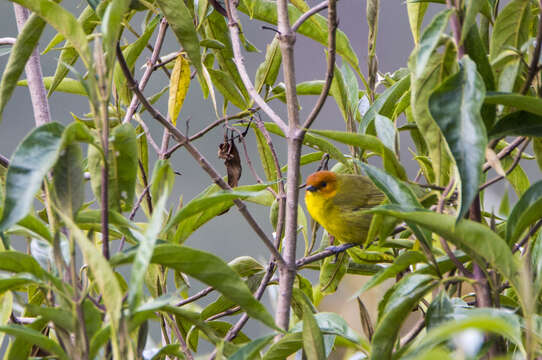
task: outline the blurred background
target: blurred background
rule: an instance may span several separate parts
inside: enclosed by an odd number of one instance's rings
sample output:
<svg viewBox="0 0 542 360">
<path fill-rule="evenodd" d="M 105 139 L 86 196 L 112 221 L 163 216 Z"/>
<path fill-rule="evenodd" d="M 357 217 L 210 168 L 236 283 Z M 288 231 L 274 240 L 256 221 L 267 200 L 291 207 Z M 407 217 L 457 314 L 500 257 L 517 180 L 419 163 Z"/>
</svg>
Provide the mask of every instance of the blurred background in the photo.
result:
<svg viewBox="0 0 542 360">
<path fill-rule="evenodd" d="M 227 261 L 242 255 L 249 255 L 264 263 L 268 260 L 268 252 L 236 210 L 232 209 L 227 213 L 210 221 L 188 239 L 185 245 L 212 252 Z M 409 27 L 405 1 L 384 0 L 380 2 L 380 13 L 376 52 L 380 73 L 392 72 L 407 65 L 408 57 L 414 46 Z M 33 113 L 27 88 L 17 87 L 4 113 L 0 129 L 0 154 L 9 158 L 17 145 L 34 126 Z M 367 24 L 365 14 L 366 1 L 343 0 L 338 2 L 339 27 L 348 37 L 359 59 L 362 72 L 366 73 L 367 47 Z M 171 158 L 174 169 L 183 175 L 178 176 L 170 205 L 175 206 L 180 196 L 187 202 L 212 182 L 192 158 L 181 148 Z M 324 78 L 326 63 L 324 47 L 298 34 L 295 50 L 296 77 L 298 82 Z M 211 123 L 216 119 L 210 99 L 203 99 L 198 82 L 193 79 L 177 125 L 182 131 L 186 131 L 186 122 L 189 122 L 189 133 L 193 134 Z M 336 294 L 325 298 L 320 307 L 321 311 L 334 311 L 342 315 L 353 328 L 361 332 L 357 302 L 350 298 L 368 278 L 357 276 L 346 276 Z M 246 65 L 252 78 L 265 55 L 266 46 L 274 37 L 274 32 L 260 28 L 264 23 L 242 16 L 243 28 L 247 39 L 260 49 L 260 53 L 245 53 Z M 52 120 L 67 124 L 73 121 L 70 113 L 81 116 L 89 112 L 88 102 L 84 98 L 73 95 L 56 92 L 50 98 Z M 225 174 L 224 162 L 216 157 L 218 146 L 223 140 L 224 128 L 218 127 L 194 143 L 220 173 Z M 329 97 L 313 128 L 344 130 L 345 124 L 333 99 Z M 15 37 L 17 33 L 12 4 L 7 1 L 0 1 L 0 37 Z M 403 135 L 401 139 L 401 161 L 406 168 L 411 179 L 416 175 L 417 166 L 408 150 L 409 146 L 414 148 L 409 139 Z M 272 229 L 269 220 L 269 208 L 248 203 L 249 208 L 262 227 L 271 235 Z M 497 210 L 505 185 L 501 183 L 486 193 L 485 206 L 487 211 Z M 365 294 L 363 298 L 373 320 L 376 320 L 376 305 L 386 287 L 385 285 Z M 145 94 L 149 96 L 160 90 L 169 81 L 161 71 L 156 71 L 145 89 Z M 60 51 L 51 51 L 41 59 L 44 76 L 53 76 Z M 263 172 L 259 165 L 254 136 L 250 132 L 246 140 L 250 155 L 258 173 L 263 177 Z M 162 139 L 162 128 L 144 112 L 143 116 L 156 142 Z M 162 51 L 162 55 L 178 51 L 180 46 L 170 31 Z M 307 116 L 317 96 L 300 97 L 301 118 Z M 269 331 L 252 320 L 244 331 L 253 338 Z M 246 165 L 245 155 L 239 146 L 244 169 L 240 184 L 252 184 L 256 182 Z M 61 4 L 77 15 L 83 10 L 87 3 L 83 1 L 66 1 Z M 274 136 L 274 143 L 282 163 L 286 163 L 286 148 L 284 140 Z M 541 179 L 540 172 L 534 162 L 527 162 L 532 166 L 526 169 L 531 182 Z M 56 32 L 48 25 L 39 45 L 42 51 Z M 146 49 L 136 67 L 136 80 L 144 73 L 141 67 L 150 56 L 150 52 Z M 286 105 L 275 99 L 271 104 L 275 111 L 285 118 Z M 442 5 L 430 4 L 425 23 L 438 11 L 442 9 Z M 167 95 L 156 104 L 162 113 L 167 113 Z M 302 170 L 303 177 L 316 170 L 318 163 L 306 166 Z M 302 274 L 317 283 L 318 272 L 305 270 Z M 141 31 L 142 16 L 135 16 L 132 22 L 134 29 Z M 274 293 L 270 287 L 263 299 L 267 305 L 272 306 L 273 300 L 268 297 Z M 136 39 L 126 31 L 123 40 L 129 44 Z M 191 294 L 201 289 L 203 285 L 193 281 Z M 0 56 L 0 69 L 4 69 L 8 56 Z M 204 305 L 215 299 L 216 295 L 204 299 L 200 305 Z M 309 6 L 315 6 L 320 1 L 306 0 Z M 299 244 L 299 254 L 303 253 L 303 240 Z M 233 115 L 237 111 L 232 107 L 228 113 Z M 84 73 L 80 63 L 75 68 Z M 145 221 L 144 216 L 140 215 L 136 220 Z M 263 121 L 268 120 L 262 112 Z M 511 190 L 511 200 L 515 201 Z"/>
</svg>

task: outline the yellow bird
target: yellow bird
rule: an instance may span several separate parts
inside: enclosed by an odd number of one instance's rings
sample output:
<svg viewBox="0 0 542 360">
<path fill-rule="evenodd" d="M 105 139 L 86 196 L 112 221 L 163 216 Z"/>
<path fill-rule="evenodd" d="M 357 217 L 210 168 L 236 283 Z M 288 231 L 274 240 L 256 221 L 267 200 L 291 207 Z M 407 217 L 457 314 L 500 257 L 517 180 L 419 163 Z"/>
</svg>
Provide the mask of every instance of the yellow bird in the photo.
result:
<svg viewBox="0 0 542 360">
<path fill-rule="evenodd" d="M 339 174 L 329 171 L 319 171 L 312 174 L 307 178 L 305 200 L 310 215 L 341 243 L 365 243 L 371 222 L 372 215 L 362 212 L 380 204 L 384 200 L 385 196 L 367 177 L 359 175 Z"/>
</svg>

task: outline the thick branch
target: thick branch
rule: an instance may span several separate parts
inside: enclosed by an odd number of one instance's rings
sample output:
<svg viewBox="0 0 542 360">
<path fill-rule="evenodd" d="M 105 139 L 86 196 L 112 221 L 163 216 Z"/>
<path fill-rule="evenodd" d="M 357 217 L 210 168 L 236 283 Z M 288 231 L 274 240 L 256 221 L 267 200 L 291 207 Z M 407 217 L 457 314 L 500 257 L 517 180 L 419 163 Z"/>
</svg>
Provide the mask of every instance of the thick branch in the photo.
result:
<svg viewBox="0 0 542 360">
<path fill-rule="evenodd" d="M 187 137 L 183 134 L 154 108 L 144 96 L 139 89 L 129 70 L 121 50 L 117 45 L 117 57 L 121 68 L 127 80 L 128 85 L 134 92 L 140 101 L 151 115 L 165 127 L 178 142 L 185 143 L 185 148 L 200 165 L 203 169 L 220 188 L 232 192 L 232 188 L 228 185 L 200 152 L 189 142 Z M 279 263 L 284 264 L 284 260 L 271 241 L 254 219 L 247 209 L 245 204 L 237 198 L 234 202 L 245 219 L 270 251 Z"/>
<path fill-rule="evenodd" d="M 47 98 L 47 94 L 43 82 L 43 78 L 38 49 L 36 47 L 33 51 L 25 67 L 28 83 L 36 126 L 40 126 L 51 121 L 49 105 Z M 21 31 L 30 14 L 30 11 L 20 5 L 13 3 L 18 30 Z"/>
</svg>

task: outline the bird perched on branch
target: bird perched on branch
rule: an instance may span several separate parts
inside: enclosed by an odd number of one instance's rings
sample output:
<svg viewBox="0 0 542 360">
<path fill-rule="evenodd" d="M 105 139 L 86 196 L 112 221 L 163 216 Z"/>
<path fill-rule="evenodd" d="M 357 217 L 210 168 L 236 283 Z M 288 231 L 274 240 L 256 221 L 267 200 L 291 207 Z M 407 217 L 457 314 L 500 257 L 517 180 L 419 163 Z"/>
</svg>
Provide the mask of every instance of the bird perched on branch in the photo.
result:
<svg viewBox="0 0 542 360">
<path fill-rule="evenodd" d="M 366 177 L 361 175 L 339 174 L 329 171 L 319 171 L 312 174 L 307 178 L 305 200 L 310 215 L 332 235 L 341 243 L 357 243 L 361 244 L 365 242 L 371 222 L 372 215 L 363 212 L 382 203 L 385 197 L 383 193 Z"/>
</svg>

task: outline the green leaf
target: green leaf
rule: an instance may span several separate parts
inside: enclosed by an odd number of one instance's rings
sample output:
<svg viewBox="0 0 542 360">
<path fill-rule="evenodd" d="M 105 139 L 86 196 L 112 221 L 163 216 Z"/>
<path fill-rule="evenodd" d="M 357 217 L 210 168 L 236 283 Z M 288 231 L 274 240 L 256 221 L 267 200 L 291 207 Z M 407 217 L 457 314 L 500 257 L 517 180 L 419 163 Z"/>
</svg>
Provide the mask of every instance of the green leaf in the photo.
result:
<svg viewBox="0 0 542 360">
<path fill-rule="evenodd" d="M 303 346 L 305 354 L 308 360 L 317 360 L 326 358 L 324 344 L 324 339 L 317 322 L 311 309 L 308 305 L 304 304 L 303 309 Z"/>
<path fill-rule="evenodd" d="M 109 2 L 102 17 L 101 29 L 103 36 L 103 49 L 106 60 L 106 67 L 108 72 L 112 72 L 116 56 L 116 48 L 121 32 L 122 34 L 124 16 L 129 10 L 131 0 L 117 0 Z"/>
<path fill-rule="evenodd" d="M 466 3 L 466 9 L 463 21 L 461 32 L 461 43 L 464 43 L 468 33 L 472 26 L 476 24 L 476 18 L 478 14 L 482 9 L 485 1 L 471 0 L 467 0 Z"/>
<path fill-rule="evenodd" d="M 472 315 L 466 318 L 458 320 L 446 322 L 428 332 L 413 348 L 408 350 L 401 358 L 404 359 L 418 359 L 423 353 L 441 343 L 450 339 L 457 333 L 470 329 L 476 329 L 497 334 L 509 339 L 517 345 L 521 353 L 525 356 L 525 350 L 521 341 L 521 338 L 517 339 L 517 329 L 510 323 L 503 319 L 492 315 Z"/>
<path fill-rule="evenodd" d="M 120 358 L 119 351 L 119 346 L 117 336 L 121 314 L 123 297 L 123 293 L 113 270 L 109 263 L 94 244 L 88 239 L 83 231 L 67 216 L 61 211 L 57 211 L 69 230 L 81 250 L 85 262 L 89 267 L 93 275 L 93 278 L 102 297 L 104 303 L 111 327 L 111 340 L 114 357 Z"/>
<path fill-rule="evenodd" d="M 31 208 L 34 196 L 40 188 L 43 178 L 55 163 L 59 155 L 61 144 L 63 126 L 58 123 L 52 122 L 36 128 L 27 135 L 15 150 L 10 163 L 6 177 L 6 192 L 3 207 L 2 217 L 0 223 L 0 231 L 5 230 L 22 219 L 27 215 Z"/>
<path fill-rule="evenodd" d="M 82 164 L 82 152 L 79 144 L 73 143 L 65 146 L 60 155 L 56 164 L 53 169 L 53 185 L 58 205 L 64 211 L 74 217 L 83 204 L 84 200 L 84 180 Z"/>
<path fill-rule="evenodd" d="M 257 147 L 260 157 L 261 164 L 266 176 L 267 181 L 274 182 L 278 180 L 278 175 L 273 156 L 270 146 L 267 141 L 261 130 L 257 127 L 253 127 L 257 143 Z"/>
<path fill-rule="evenodd" d="M 77 21 L 75 17 L 69 12 L 56 3 L 48 0 L 15 0 L 13 1 L 27 8 L 38 15 L 61 34 L 70 42 L 81 57 L 86 66 L 90 68 L 91 60 L 86 34 L 82 27 Z"/>
<path fill-rule="evenodd" d="M 268 335 L 254 340 L 247 344 L 242 347 L 231 356 L 228 360 L 250 360 L 254 359 L 258 357 L 261 349 L 270 343 L 274 337 L 274 335 Z"/>
<path fill-rule="evenodd" d="M 193 277 L 204 283 L 213 287 L 227 298 L 239 305 L 246 311 L 248 315 L 262 322 L 271 328 L 276 329 L 273 318 L 267 311 L 264 306 L 255 299 L 245 283 L 224 261 L 212 254 L 183 246 L 171 244 L 156 245 L 151 261 L 153 263 L 165 266 Z M 132 261 L 135 255 L 133 251 L 127 254 L 119 254 L 112 258 L 111 262 L 116 265 L 127 263 Z"/>
<path fill-rule="evenodd" d="M 33 304 L 27 304 L 25 310 L 38 317 L 38 315 L 44 319 L 54 322 L 58 326 L 68 331 L 73 332 L 76 324 L 75 319 L 70 311 L 63 309 L 59 307 L 55 308 L 49 307 L 44 307 Z"/>
<path fill-rule="evenodd" d="M 163 194 L 164 190 L 171 191 L 173 187 L 175 179 L 175 174 L 168 159 L 160 159 L 155 163 L 151 178 L 151 184 L 150 189 L 151 197 L 154 201 L 153 204 L 157 202 Z"/>
<path fill-rule="evenodd" d="M 425 263 L 426 259 L 424 255 L 419 252 L 415 251 L 407 251 L 396 258 L 392 265 L 382 269 L 376 274 L 367 282 L 363 285 L 361 289 L 352 296 L 353 297 L 359 296 L 368 290 L 380 284 L 384 281 L 395 276 L 404 270 L 411 265 L 418 263 Z"/>
<path fill-rule="evenodd" d="M 46 24 L 38 15 L 32 14 L 26 22 L 20 32 L 15 43 L 12 47 L 6 66 L 3 72 L 0 84 L 0 121 L 1 123 L 3 111 L 13 92 L 29 58 L 36 47 Z"/>
<path fill-rule="evenodd" d="M 164 230 L 166 232 L 176 226 L 184 220 L 203 211 L 208 211 L 212 206 L 228 202 L 229 206 L 233 205 L 232 200 L 246 198 L 257 195 L 259 191 L 263 190 L 267 186 L 265 185 L 255 187 L 254 191 L 222 191 L 205 196 L 198 197 L 192 200 L 180 209 L 170 221 L 169 221 Z"/>
<path fill-rule="evenodd" d="M 245 0 L 240 1 L 238 9 L 242 12 L 249 15 L 254 18 L 277 26 L 277 9 L 275 3 L 267 0 Z M 328 28 L 326 19 L 318 14 L 311 16 L 311 21 L 304 22 L 299 28 L 297 32 L 314 40 L 327 47 L 328 35 Z M 336 36 L 336 51 L 344 59 L 355 69 L 359 69 L 359 62 L 354 50 L 351 47 L 349 39 L 341 30 L 337 29 Z M 289 3 L 288 10 L 290 22 L 293 23 L 304 13 Z"/>
<path fill-rule="evenodd" d="M 330 157 L 337 160 L 346 165 L 348 165 L 348 161 L 339 149 L 325 139 L 310 134 L 306 134 L 303 141 L 303 144 L 317 150 L 322 151 L 330 155 Z M 271 133 L 284 137 L 284 134 L 280 128 L 275 123 L 267 122 L 265 124 L 266 129 Z M 377 141 L 379 139 L 375 138 Z M 383 145 L 380 146 L 384 147 Z"/>
<path fill-rule="evenodd" d="M 278 38 L 274 38 L 272 42 L 266 46 L 267 48 L 264 62 L 261 63 L 257 70 L 254 84 L 255 88 L 258 93 L 263 89 L 263 85 L 273 86 L 276 81 L 279 72 L 282 59 Z"/>
<path fill-rule="evenodd" d="M 364 134 L 366 133 L 369 126 L 375 118 L 376 114 L 381 114 L 390 118 L 393 116 L 395 107 L 400 97 L 410 88 L 411 76 L 408 74 L 387 89 L 381 94 L 378 97 L 365 113 L 360 124 L 359 133 Z"/>
<path fill-rule="evenodd" d="M 382 157 L 383 165 L 387 172 L 403 180 L 407 178 L 406 173 L 393 151 L 385 146 L 378 138 L 370 135 L 357 134 L 346 132 L 327 130 L 310 130 L 310 133 L 312 133 L 320 135 L 348 145 L 357 146 L 363 149 L 372 151 Z"/>
<path fill-rule="evenodd" d="M 91 6 L 86 6 L 84 10 L 81 13 L 78 18 L 78 22 L 82 24 L 84 30 L 88 33 L 86 29 L 90 28 L 94 29 L 96 23 L 99 21 L 94 10 Z M 56 46 L 65 40 L 64 36 L 58 32 L 45 48 L 42 52 L 42 55 L 44 55 L 54 48 Z"/>
<path fill-rule="evenodd" d="M 381 170 L 371 165 L 363 163 L 360 163 L 361 167 L 371 180 L 387 197 L 394 204 L 415 208 L 423 208 L 413 191 L 405 184 Z M 414 223 L 407 222 L 407 224 L 415 234 L 419 241 L 423 243 L 429 251 L 432 246 L 432 241 L 431 236 L 420 229 Z"/>
<path fill-rule="evenodd" d="M 488 134 L 490 138 L 496 139 L 508 136 L 529 136 L 538 137 L 542 136 L 542 116 L 533 114 L 525 111 L 516 111 L 505 116 L 498 121 Z"/>
<path fill-rule="evenodd" d="M 108 164 L 109 167 L 108 198 L 110 209 L 117 211 L 126 211 L 131 210 L 134 198 L 136 177 L 138 165 L 137 160 L 137 145 L 135 129 L 129 124 L 121 124 L 113 129 L 110 140 L 110 148 Z M 102 156 L 100 152 L 93 147 L 89 147 L 88 164 L 88 168 L 91 175 L 91 185 L 96 198 L 101 199 L 101 191 L 102 183 L 101 179 L 102 165 Z"/>
<path fill-rule="evenodd" d="M 323 296 L 335 293 L 340 283 L 347 271 L 349 257 L 344 253 L 340 253 L 336 259 L 329 257 L 324 259 L 320 267 L 320 271 L 318 289 L 318 293 Z"/>
<path fill-rule="evenodd" d="M 81 82 L 77 80 L 70 78 L 63 78 L 53 90 L 55 90 L 76 95 L 87 96 L 87 92 L 85 88 Z M 47 90 L 51 90 L 53 84 L 54 78 L 52 77 L 43 77 L 43 84 Z M 21 80 L 17 82 L 17 86 L 28 86 L 28 80 L 24 79 L 26 80 Z"/>
<path fill-rule="evenodd" d="M 139 242 L 131 271 L 127 298 L 130 311 L 134 311 L 140 303 L 143 296 L 143 285 L 145 274 L 149 265 L 157 239 L 161 229 L 165 212 L 165 205 L 171 189 L 172 188 L 166 187 L 162 189 L 162 194 L 153 209 L 152 217 L 146 229 L 144 236 Z"/>
<path fill-rule="evenodd" d="M 228 73 L 219 70 L 211 69 L 207 69 L 211 78 L 213 85 L 221 92 L 225 99 L 233 104 L 242 110 L 247 109 L 248 105 L 240 91 L 231 77 Z"/>
<path fill-rule="evenodd" d="M 484 100 L 485 104 L 499 104 L 507 106 L 514 108 L 518 110 L 523 110 L 531 113 L 537 115 L 542 116 L 542 99 L 536 97 L 517 94 L 515 93 L 489 92 L 486 96 Z"/>
<path fill-rule="evenodd" d="M 431 92 L 443 81 L 441 80 L 455 71 L 456 63 L 456 50 L 454 44 L 448 42 L 442 55 L 435 52 L 430 58 L 426 69 L 420 77 L 416 77 L 413 72 L 415 67 L 416 51 L 411 55 L 409 61 L 409 68 L 411 72 L 412 79 L 411 83 L 411 100 L 412 116 L 427 147 L 435 175 L 437 184 L 444 186 L 448 184 L 452 162 L 443 137 L 438 126 L 430 115 L 428 102 Z M 422 141 L 419 145 L 423 145 Z"/>
<path fill-rule="evenodd" d="M 482 166 L 485 160 L 485 149 L 487 145 L 487 139 L 486 130 L 480 112 L 485 93 L 485 87 L 483 81 L 477 72 L 475 63 L 466 55 L 461 61 L 462 66 L 459 72 L 445 80 L 431 95 L 429 101 L 429 107 L 431 114 L 440 128 L 449 146 L 458 168 L 461 184 L 461 204 L 457 216 L 458 220 L 462 218 L 477 194 L 482 176 Z"/>
<path fill-rule="evenodd" d="M 445 9 L 436 15 L 432 21 L 424 31 L 421 37 L 415 59 L 415 76 L 420 77 L 426 69 L 430 58 L 447 26 L 448 20 L 452 12 L 450 9 Z"/>
<path fill-rule="evenodd" d="M 32 276 L 27 274 L 22 274 L 20 275 L 10 276 L 6 277 L 5 275 L 0 276 L 0 295 L 2 295 L 6 292 L 11 290 L 12 291 L 17 291 L 24 290 L 27 285 L 39 283 L 39 280 Z"/>
<path fill-rule="evenodd" d="M 513 0 L 505 6 L 499 14 L 495 22 L 493 29 L 490 47 L 490 59 L 494 60 L 501 52 L 506 50 L 511 47 L 519 50 L 523 44 L 529 39 L 530 17 L 531 19 L 530 11 L 531 5 L 529 1 L 517 0 Z"/>
<path fill-rule="evenodd" d="M 386 147 L 395 152 L 396 140 L 396 130 L 393 122 L 388 118 L 380 114 L 376 114 L 375 121 L 375 129 L 378 137 Z"/>
<path fill-rule="evenodd" d="M 393 205 L 381 206 L 371 211 L 388 215 L 401 219 L 411 221 L 443 237 L 461 249 L 469 253 L 473 253 L 485 259 L 507 279 L 516 290 L 520 289 L 518 276 L 519 272 L 518 265 L 507 243 L 500 237 L 486 226 L 469 220 L 464 219 L 456 223 L 454 216 L 424 211 L 416 210 L 414 211 L 410 208 L 404 208 Z"/>
<path fill-rule="evenodd" d="M 533 151 L 536 158 L 537 163 L 540 170 L 542 170 L 542 138 L 534 138 L 533 141 Z"/>
<path fill-rule="evenodd" d="M 423 19 L 427 9 L 428 5 L 427 3 L 416 3 L 409 1 L 411 2 L 407 2 L 407 9 L 409 22 L 412 35 L 415 45 L 418 45 L 419 41 L 421 27 L 423 23 Z"/>
<path fill-rule="evenodd" d="M 426 275 L 413 274 L 405 277 L 395 284 L 391 291 L 391 294 L 385 303 L 384 308 L 379 313 L 379 320 L 373 336 L 370 359 L 389 359 L 392 355 L 392 351 L 396 341 L 401 325 L 408 315 L 410 311 L 420 300 L 429 291 L 437 285 L 438 281 L 432 276 Z"/>
<path fill-rule="evenodd" d="M 36 330 L 20 325 L 8 325 L 4 326 L 0 326 L 0 331 L 12 336 L 23 339 L 44 349 L 56 355 L 59 359 L 64 360 L 69 360 L 68 356 L 59 344 Z"/>
<path fill-rule="evenodd" d="M 30 213 L 16 224 L 29 231 L 33 234 L 32 236 L 36 237 L 40 237 L 52 244 L 53 240 L 53 236 L 48 226 L 40 219 Z"/>
<path fill-rule="evenodd" d="M 45 86 L 49 91 L 49 97 L 61 83 L 70 70 L 69 67 L 75 63 L 79 57 L 79 55 L 75 49 L 66 42 L 66 46 L 61 51 L 53 79 L 50 83 L 50 87 Z M 98 17 L 91 7 L 87 6 L 83 12 L 80 15 L 77 21 L 82 27 L 85 34 L 89 34 L 93 32 L 99 21 Z M 54 46 L 54 41 L 62 41 L 66 38 L 60 33 L 58 33 L 48 46 L 46 50 L 51 46 Z"/>
<path fill-rule="evenodd" d="M 510 213 L 506 227 L 506 239 L 509 245 L 514 244 L 527 227 L 541 218 L 542 210 L 542 181 L 539 181 L 531 186 L 520 198 Z"/>
<path fill-rule="evenodd" d="M 123 55 L 126 61 L 126 63 L 131 72 L 133 73 L 136 61 L 139 57 L 147 45 L 156 27 L 160 20 L 157 15 L 146 27 L 145 30 L 137 40 L 123 49 Z M 117 92 L 120 99 L 124 105 L 128 105 L 131 100 L 131 92 L 127 85 L 127 81 L 122 71 L 118 62 L 116 62 L 113 77 L 113 81 Z"/>
<path fill-rule="evenodd" d="M 202 64 L 200 50 L 199 39 L 195 27 L 192 16 L 190 11 L 184 2 L 180 2 L 173 0 L 156 0 L 159 6 L 176 36 L 179 42 L 187 53 L 189 59 L 200 75 L 202 74 Z"/>
</svg>

